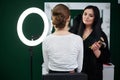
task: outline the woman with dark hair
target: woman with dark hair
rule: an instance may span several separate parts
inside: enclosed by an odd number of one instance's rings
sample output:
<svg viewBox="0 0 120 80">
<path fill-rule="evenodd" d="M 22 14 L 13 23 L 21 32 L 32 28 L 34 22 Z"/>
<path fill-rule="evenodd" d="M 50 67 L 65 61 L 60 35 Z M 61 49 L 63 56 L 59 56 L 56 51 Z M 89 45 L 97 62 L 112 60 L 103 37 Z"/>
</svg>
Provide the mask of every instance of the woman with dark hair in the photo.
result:
<svg viewBox="0 0 120 80">
<path fill-rule="evenodd" d="M 55 32 L 46 37 L 46 38 L 43 42 L 42 46 L 44 63 L 43 62 L 42 69 L 42 74 L 44 75 L 50 73 L 70 73 L 81 72 L 83 64 L 83 41 L 81 37 L 72 33 L 71 33 L 68 31 L 69 29 L 70 13 L 69 8 L 66 6 L 62 4 L 59 4 L 55 6 L 52 11 L 52 23 L 55 29 Z"/>
<path fill-rule="evenodd" d="M 90 5 L 88 6 L 84 9 L 82 16 L 82 19 L 79 27 L 78 34 L 79 35 L 83 38 L 84 46 L 84 54 L 83 67 L 82 72 L 86 73 L 88 76 L 88 80 L 102 80 L 103 76 L 102 72 L 103 68 L 103 64 L 105 63 L 109 63 L 110 61 L 110 53 L 108 47 L 108 42 L 106 34 L 104 33 L 101 27 L 101 24 L 102 22 L 100 18 L 100 14 L 99 9 L 95 6 Z"/>
</svg>

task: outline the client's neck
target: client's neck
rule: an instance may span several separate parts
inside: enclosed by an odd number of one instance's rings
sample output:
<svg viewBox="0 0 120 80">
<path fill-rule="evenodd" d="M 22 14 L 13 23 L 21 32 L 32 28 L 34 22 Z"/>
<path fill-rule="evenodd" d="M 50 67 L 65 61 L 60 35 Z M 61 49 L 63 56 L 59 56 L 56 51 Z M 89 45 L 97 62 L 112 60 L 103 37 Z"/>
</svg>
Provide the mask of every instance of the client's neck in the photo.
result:
<svg viewBox="0 0 120 80">
<path fill-rule="evenodd" d="M 57 28 L 55 28 L 55 32 L 52 34 L 59 35 L 66 35 L 71 33 L 68 31 L 70 29 L 67 27 L 65 27 L 61 29 Z"/>
</svg>

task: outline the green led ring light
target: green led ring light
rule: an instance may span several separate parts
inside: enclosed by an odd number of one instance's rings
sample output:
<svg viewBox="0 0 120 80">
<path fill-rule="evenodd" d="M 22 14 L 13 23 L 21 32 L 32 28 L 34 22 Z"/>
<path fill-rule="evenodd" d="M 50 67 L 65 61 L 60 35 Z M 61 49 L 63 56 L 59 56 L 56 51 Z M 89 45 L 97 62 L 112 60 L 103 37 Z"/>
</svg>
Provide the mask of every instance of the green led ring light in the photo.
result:
<svg viewBox="0 0 120 80">
<path fill-rule="evenodd" d="M 18 20 L 17 27 L 17 32 L 20 39 L 25 45 L 30 46 L 35 46 L 41 43 L 47 35 L 48 33 L 49 28 L 49 24 L 48 19 L 46 15 L 41 9 L 34 7 L 30 8 L 29 8 L 22 13 Z M 33 41 L 34 40 L 29 40 L 24 36 L 22 28 L 23 22 L 27 15 L 28 17 L 29 14 L 33 14 L 31 13 L 35 13 L 41 16 L 43 20 L 44 24 L 44 29 L 42 35 L 37 39 Z"/>
</svg>

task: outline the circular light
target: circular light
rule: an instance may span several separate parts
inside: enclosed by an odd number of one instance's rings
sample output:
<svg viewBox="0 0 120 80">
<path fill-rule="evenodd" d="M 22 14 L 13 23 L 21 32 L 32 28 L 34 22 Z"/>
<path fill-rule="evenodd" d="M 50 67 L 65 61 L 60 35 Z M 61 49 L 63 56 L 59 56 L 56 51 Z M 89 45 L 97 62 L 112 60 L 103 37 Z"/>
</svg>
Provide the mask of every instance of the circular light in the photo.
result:
<svg viewBox="0 0 120 80">
<path fill-rule="evenodd" d="M 49 28 L 49 24 L 48 19 L 46 15 L 41 9 L 34 7 L 30 8 L 29 8 L 22 13 L 18 20 L 17 27 L 17 32 L 20 39 L 25 45 L 30 46 L 35 46 L 41 43 L 47 35 L 48 33 Z M 43 20 L 44 24 L 44 29 L 42 35 L 37 39 L 33 41 L 34 40 L 29 40 L 24 36 L 22 28 L 23 22 L 27 15 L 28 17 L 29 14 L 33 14 L 31 13 L 35 13 L 41 16 Z"/>
</svg>

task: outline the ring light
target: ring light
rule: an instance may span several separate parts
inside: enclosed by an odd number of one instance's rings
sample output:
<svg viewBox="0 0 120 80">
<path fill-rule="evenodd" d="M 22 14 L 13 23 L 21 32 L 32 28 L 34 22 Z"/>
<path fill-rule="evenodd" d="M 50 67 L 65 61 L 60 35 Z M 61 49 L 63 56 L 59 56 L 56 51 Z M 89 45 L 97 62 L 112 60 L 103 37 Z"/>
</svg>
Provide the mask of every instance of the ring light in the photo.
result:
<svg viewBox="0 0 120 80">
<path fill-rule="evenodd" d="M 25 45 L 30 46 L 35 46 L 41 43 L 47 35 L 48 33 L 49 28 L 49 24 L 48 19 L 46 15 L 41 9 L 34 7 L 30 8 L 29 8 L 22 13 L 18 20 L 17 27 L 17 32 L 20 39 Z M 41 16 L 43 20 L 44 24 L 44 29 L 42 35 L 37 39 L 33 41 L 34 40 L 29 40 L 24 36 L 22 28 L 23 22 L 26 17 L 30 14 L 33 14 L 31 13 L 35 13 Z"/>
</svg>

